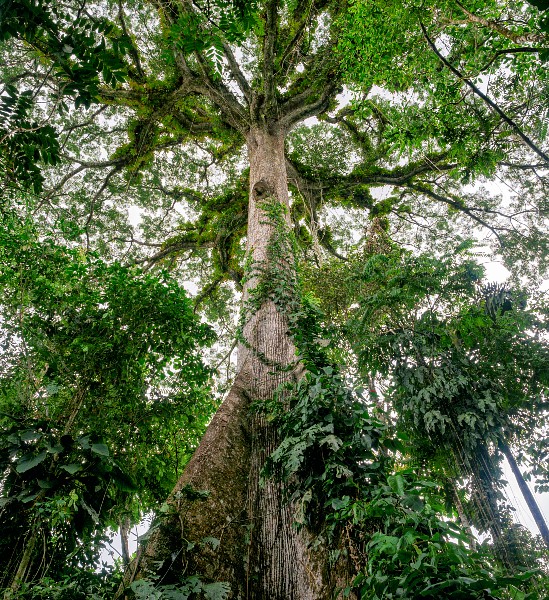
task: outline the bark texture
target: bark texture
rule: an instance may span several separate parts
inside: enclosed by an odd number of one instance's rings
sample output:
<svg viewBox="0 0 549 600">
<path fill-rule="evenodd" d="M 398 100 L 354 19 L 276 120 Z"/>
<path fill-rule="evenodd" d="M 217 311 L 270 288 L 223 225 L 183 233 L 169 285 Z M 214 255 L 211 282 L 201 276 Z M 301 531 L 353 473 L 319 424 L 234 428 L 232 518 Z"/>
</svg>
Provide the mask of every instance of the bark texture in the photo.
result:
<svg viewBox="0 0 549 600">
<path fill-rule="evenodd" d="M 304 531 L 298 533 L 293 526 L 295 509 L 284 501 L 281 486 L 276 482 L 268 480 L 262 489 L 259 485 L 260 472 L 266 457 L 276 448 L 278 441 L 276 432 L 262 417 L 255 415 L 250 420 L 252 446 L 250 466 L 250 484 L 248 492 L 248 507 L 250 522 L 250 557 L 247 576 L 247 597 L 280 599 L 297 598 L 305 600 L 322 597 L 322 581 L 319 566 L 314 564 Z M 250 200 L 248 230 L 248 252 L 254 262 L 264 273 L 273 267 L 291 276 L 291 256 L 278 256 L 278 264 L 273 265 L 268 242 L 276 235 L 275 226 L 263 207 L 274 200 L 285 208 L 286 225 L 289 229 L 289 205 L 283 135 L 255 129 L 247 136 L 250 165 Z M 264 302 L 257 311 L 252 311 L 244 329 L 245 346 L 240 348 L 241 366 L 248 365 L 251 374 L 250 393 L 256 402 L 270 399 L 279 385 L 290 378 L 299 378 L 301 369 L 288 329 L 288 323 L 283 307 L 277 306 L 271 299 Z M 257 283 L 257 277 L 252 277 L 244 291 L 244 307 L 249 300 Z"/>
<path fill-rule="evenodd" d="M 145 577 L 152 572 L 161 573 L 163 583 L 176 583 L 182 575 L 193 575 L 200 574 L 205 581 L 245 581 L 245 568 L 242 558 L 248 554 L 245 539 L 247 522 L 246 505 L 249 471 L 250 442 L 247 421 L 249 398 L 243 385 L 247 378 L 242 370 L 237 380 L 210 424 L 200 444 L 177 484 L 168 502 L 174 512 L 161 519 L 158 526 L 153 530 L 126 583 L 135 578 Z M 207 499 L 197 499 L 192 490 L 209 492 Z M 220 541 L 219 546 L 214 548 L 209 537 Z"/>
<path fill-rule="evenodd" d="M 31 566 L 33 553 L 38 537 L 38 532 L 32 529 L 28 536 L 28 540 L 25 540 L 24 552 L 9 588 L 6 589 L 5 596 L 6 600 L 11 597 L 11 592 L 16 592 L 27 579 L 29 567 Z"/>
<path fill-rule="evenodd" d="M 232 598 L 283 600 L 311 600 L 331 597 L 323 580 L 328 577 L 325 560 L 311 551 L 305 531 L 297 532 L 293 526 L 295 509 L 284 500 L 281 484 L 270 481 L 260 487 L 258 478 L 266 456 L 276 448 L 278 442 L 276 431 L 260 416 L 250 411 L 251 403 L 271 399 L 277 387 L 288 379 L 301 377 L 301 370 L 288 328 L 288 321 L 283 309 L 270 298 L 258 298 L 254 293 L 263 273 L 273 268 L 291 271 L 291 257 L 278 257 L 279 264 L 273 265 L 270 243 L 277 229 L 264 209 L 268 202 L 289 206 L 284 150 L 284 133 L 253 127 L 247 136 L 250 165 L 250 196 L 247 247 L 253 273 L 245 285 L 243 299 L 245 322 L 235 382 L 186 468 L 169 501 L 174 510 L 152 533 L 126 581 L 146 576 L 149 571 L 155 571 L 160 560 L 163 583 L 174 582 L 182 575 L 199 575 L 206 581 L 226 581 L 232 584 Z M 206 500 L 195 500 L 189 486 L 196 490 L 207 490 L 210 494 Z M 219 539 L 219 547 L 213 548 L 208 538 Z"/>
</svg>

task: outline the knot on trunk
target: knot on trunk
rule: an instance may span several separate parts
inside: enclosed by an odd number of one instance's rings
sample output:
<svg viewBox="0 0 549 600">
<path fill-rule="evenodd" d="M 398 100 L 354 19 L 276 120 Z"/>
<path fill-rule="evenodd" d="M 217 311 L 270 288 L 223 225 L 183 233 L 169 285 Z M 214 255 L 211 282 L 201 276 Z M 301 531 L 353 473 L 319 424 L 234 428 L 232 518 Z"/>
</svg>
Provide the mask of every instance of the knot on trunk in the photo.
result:
<svg viewBox="0 0 549 600">
<path fill-rule="evenodd" d="M 265 200 L 270 197 L 276 197 L 274 187 L 268 182 L 264 179 L 258 180 L 253 187 L 253 192 L 255 200 Z"/>
</svg>

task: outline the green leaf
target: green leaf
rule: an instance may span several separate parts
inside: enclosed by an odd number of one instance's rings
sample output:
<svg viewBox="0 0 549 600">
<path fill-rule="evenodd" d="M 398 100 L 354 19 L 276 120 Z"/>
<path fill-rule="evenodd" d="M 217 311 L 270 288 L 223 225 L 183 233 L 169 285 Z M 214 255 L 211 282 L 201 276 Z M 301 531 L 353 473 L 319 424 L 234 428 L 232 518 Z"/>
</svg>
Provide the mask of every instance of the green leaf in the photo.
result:
<svg viewBox="0 0 549 600">
<path fill-rule="evenodd" d="M 230 584 L 226 582 L 215 582 L 209 584 L 203 585 L 202 591 L 207 600 L 226 600 L 229 596 L 231 589 Z"/>
<path fill-rule="evenodd" d="M 120 490 L 124 492 L 134 492 L 138 491 L 138 487 L 130 477 L 123 472 L 116 466 L 111 472 L 111 477 L 116 487 Z"/>
<path fill-rule="evenodd" d="M 403 478 L 400 474 L 395 475 L 387 477 L 387 481 L 391 489 L 397 494 L 402 497 L 404 496 L 405 492 L 405 482 Z"/>
<path fill-rule="evenodd" d="M 35 467 L 39 464 L 44 461 L 47 456 L 47 452 L 44 451 L 34 456 L 27 455 L 21 458 L 18 462 L 16 466 L 16 471 L 19 473 L 23 473 Z"/>
<path fill-rule="evenodd" d="M 71 463 L 69 464 L 61 465 L 60 468 L 66 471 L 70 474 L 72 475 L 82 470 L 83 469 L 83 465 L 78 463 Z"/>
<path fill-rule="evenodd" d="M 337 510 L 347 506 L 349 503 L 349 497 L 346 497 L 342 499 L 338 498 L 335 498 L 331 499 L 331 507 Z"/>
<path fill-rule="evenodd" d="M 138 580 L 131 583 L 130 587 L 135 595 L 136 599 L 141 600 L 160 600 L 162 597 L 162 592 L 156 589 L 154 585 L 150 582 L 145 580 Z"/>
<path fill-rule="evenodd" d="M 95 443 L 90 446 L 91 451 L 97 454 L 104 456 L 109 456 L 109 450 L 107 446 L 103 443 Z"/>
<path fill-rule="evenodd" d="M 43 489 L 50 489 L 54 487 L 55 485 L 55 481 L 39 479 L 38 478 L 37 482 L 40 488 Z"/>
<path fill-rule="evenodd" d="M 35 493 L 33 493 L 26 495 L 28 494 L 23 493 L 19 495 L 18 494 L 18 498 L 21 502 L 26 503 L 32 502 L 34 500 L 39 496 L 39 492 Z"/>
<path fill-rule="evenodd" d="M 41 439 L 43 436 L 43 434 L 34 430 L 28 430 L 20 434 L 20 437 L 22 441 L 33 441 Z"/>
<path fill-rule="evenodd" d="M 336 436 L 332 434 L 330 434 L 319 441 L 320 445 L 329 445 L 332 450 L 336 451 L 341 447 L 343 443 L 341 439 Z"/>
<path fill-rule="evenodd" d="M 60 445 L 48 446 L 47 451 L 49 453 L 54 454 L 58 454 L 64 451 L 64 447 L 63 446 L 59 444 Z"/>
<path fill-rule="evenodd" d="M 86 435 L 87 436 L 82 436 L 78 438 L 78 442 L 81 447 L 86 450 L 91 448 L 90 447 L 90 436 Z"/>
<path fill-rule="evenodd" d="M 412 494 L 408 494 L 404 496 L 402 503 L 406 507 L 410 508 L 416 512 L 420 512 L 424 509 L 424 504 L 422 500 L 416 495 Z"/>
<path fill-rule="evenodd" d="M 208 536 L 209 537 L 202 538 L 201 543 L 204 545 L 209 545 L 214 551 L 218 548 L 220 544 L 220 540 L 219 539 L 214 537 Z"/>
</svg>

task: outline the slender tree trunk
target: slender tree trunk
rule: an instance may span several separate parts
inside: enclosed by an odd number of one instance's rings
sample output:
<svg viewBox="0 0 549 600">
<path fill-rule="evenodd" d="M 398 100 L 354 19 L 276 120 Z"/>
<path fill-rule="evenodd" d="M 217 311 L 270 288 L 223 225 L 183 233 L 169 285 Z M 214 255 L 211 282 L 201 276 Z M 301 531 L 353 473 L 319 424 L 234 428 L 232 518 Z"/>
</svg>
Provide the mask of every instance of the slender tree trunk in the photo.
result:
<svg viewBox="0 0 549 600">
<path fill-rule="evenodd" d="M 493 473 L 492 459 L 485 445 L 479 444 L 474 451 L 466 451 L 457 440 L 453 444 L 456 462 L 463 475 L 471 478 L 471 502 L 474 508 L 474 515 L 463 515 L 467 520 L 471 516 L 473 524 L 482 532 L 489 532 L 492 537 L 494 553 L 509 572 L 514 572 L 520 563 L 517 559 L 517 549 L 514 540 L 514 534 L 502 517 L 498 504 L 498 492 L 496 488 Z"/>
<path fill-rule="evenodd" d="M 119 524 L 120 526 L 121 548 L 122 561 L 125 568 L 129 566 L 130 562 L 129 541 L 130 524 L 130 520 L 128 516 L 123 516 L 120 520 Z"/>
<path fill-rule="evenodd" d="M 471 524 L 468 518 L 459 494 L 459 491 L 455 482 L 452 482 L 452 486 L 454 494 L 454 499 L 458 515 L 462 526 L 468 535 L 471 549 L 474 551 L 476 550 L 477 542 L 472 530 Z"/>
<path fill-rule="evenodd" d="M 28 574 L 28 570 L 31 564 L 34 550 L 38 537 L 38 531 L 33 528 L 30 533 L 27 541 L 25 542 L 24 551 L 21 559 L 12 581 L 8 589 L 6 590 L 4 598 L 8 599 L 12 597 L 12 593 L 17 591 L 26 580 Z"/>
<path fill-rule="evenodd" d="M 507 459 L 510 465 L 517 482 L 534 520 L 547 547 L 549 548 L 549 530 L 544 518 L 535 499 L 526 482 L 508 445 L 504 441 L 499 441 L 499 447 Z"/>
<path fill-rule="evenodd" d="M 318 600 L 331 597 L 323 579 L 327 577 L 326 560 L 319 552 L 315 557 L 307 544 L 307 533 L 294 530 L 294 508 L 284 501 L 281 485 L 271 481 L 260 487 L 258 478 L 266 456 L 275 449 L 278 442 L 276 432 L 262 417 L 250 411 L 251 403 L 270 399 L 281 383 L 301 376 L 301 366 L 297 360 L 284 309 L 269 297 L 262 297 L 257 288 L 263 275 L 273 269 L 294 275 L 291 256 L 278 256 L 274 265 L 271 244 L 277 228 L 269 214 L 268 205 L 282 206 L 285 224 L 289 228 L 288 208 L 289 204 L 284 151 L 284 133 L 257 128 L 250 130 L 247 139 L 250 167 L 250 191 L 247 248 L 252 273 L 244 287 L 243 304 L 245 319 L 235 381 L 169 500 L 174 512 L 152 533 L 135 569 L 137 577 L 145 577 L 157 561 L 162 561 L 162 582 L 176 581 L 181 574 L 202 576 L 205 581 L 229 581 L 232 588 L 232 597 L 262 600 Z M 195 500 L 189 487 L 210 492 L 207 499 Z"/>
</svg>

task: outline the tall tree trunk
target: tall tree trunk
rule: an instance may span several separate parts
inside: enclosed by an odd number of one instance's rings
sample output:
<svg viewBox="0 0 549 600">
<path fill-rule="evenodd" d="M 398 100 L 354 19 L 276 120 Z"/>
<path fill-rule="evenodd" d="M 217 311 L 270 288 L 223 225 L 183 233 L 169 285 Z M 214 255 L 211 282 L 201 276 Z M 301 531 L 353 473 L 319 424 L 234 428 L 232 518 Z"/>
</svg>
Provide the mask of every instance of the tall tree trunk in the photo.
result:
<svg viewBox="0 0 549 600">
<path fill-rule="evenodd" d="M 12 593 L 17 591 L 26 580 L 29 568 L 32 562 L 32 558 L 35 546 L 38 539 L 38 530 L 32 527 L 28 536 L 28 539 L 25 540 L 24 551 L 9 588 L 6 589 L 4 598 L 7 600 L 12 597 Z"/>
<path fill-rule="evenodd" d="M 514 533 L 505 521 L 498 506 L 498 492 L 494 476 L 492 459 L 486 445 L 480 444 L 473 450 L 466 450 L 456 437 L 453 446 L 456 463 L 463 476 L 471 478 L 471 503 L 476 514 L 464 515 L 467 520 L 472 516 L 471 522 L 482 532 L 489 532 L 492 537 L 494 553 L 508 572 L 514 572 L 521 562 L 518 557 Z"/>
<path fill-rule="evenodd" d="M 267 481 L 263 488 L 259 488 L 259 476 L 266 457 L 276 448 L 278 441 L 276 431 L 260 416 L 256 415 L 251 418 L 252 445 L 248 507 L 251 531 L 250 556 L 254 557 L 249 565 L 247 587 L 251 598 L 298 599 L 320 598 L 323 588 L 321 575 L 308 547 L 305 532 L 297 533 L 294 527 L 294 508 L 284 501 L 281 486 L 277 482 Z M 255 129 L 247 136 L 250 165 L 250 201 L 248 227 L 248 253 L 261 276 L 275 277 L 290 298 L 295 290 L 295 270 L 289 244 L 284 242 L 290 229 L 289 206 L 283 135 Z M 239 349 L 241 367 L 247 364 L 251 374 L 250 393 L 255 401 L 264 401 L 272 398 L 277 388 L 284 382 L 301 376 L 302 368 L 296 357 L 296 351 L 290 336 L 284 296 L 276 300 L 263 298 L 260 308 L 254 306 L 260 275 L 252 276 L 244 291 L 244 310 L 249 312 L 244 331 L 245 346 Z M 268 211 L 281 207 L 278 223 Z"/>
<path fill-rule="evenodd" d="M 122 516 L 119 521 L 119 529 L 121 541 L 121 551 L 122 561 L 124 568 L 128 567 L 130 563 L 129 540 L 130 526 L 131 524 L 129 516 Z"/>
<path fill-rule="evenodd" d="M 507 459 L 510 465 L 517 482 L 534 520 L 548 549 L 549 547 L 549 530 L 544 518 L 535 499 L 526 482 L 508 445 L 504 441 L 499 441 L 499 448 Z"/>
<path fill-rule="evenodd" d="M 245 319 L 235 381 L 173 492 L 170 503 L 174 510 L 151 535 L 137 565 L 137 577 L 144 577 L 157 561 L 163 561 L 162 572 L 164 583 L 177 580 L 177 576 L 198 574 L 208 581 L 229 581 L 233 598 L 281 600 L 315 600 L 329 597 L 323 584 L 324 562 L 314 557 L 307 543 L 305 532 L 297 532 L 293 526 L 294 514 L 292 506 L 284 502 L 281 485 L 271 481 L 260 487 L 259 476 L 265 457 L 277 446 L 276 432 L 262 417 L 250 411 L 251 403 L 271 399 L 279 384 L 301 375 L 284 308 L 271 297 L 260 295 L 258 285 L 272 271 L 295 277 L 291 256 L 273 256 L 272 245 L 278 229 L 269 212 L 269 205 L 280 208 L 283 221 L 289 229 L 289 203 L 284 151 L 284 133 L 255 128 L 250 130 L 247 139 L 250 167 L 250 190 L 247 247 L 252 273 L 244 287 L 243 304 Z M 196 490 L 208 490 L 207 499 L 195 500 L 190 486 Z"/>
</svg>

